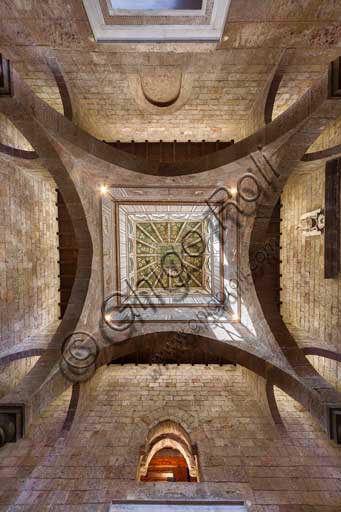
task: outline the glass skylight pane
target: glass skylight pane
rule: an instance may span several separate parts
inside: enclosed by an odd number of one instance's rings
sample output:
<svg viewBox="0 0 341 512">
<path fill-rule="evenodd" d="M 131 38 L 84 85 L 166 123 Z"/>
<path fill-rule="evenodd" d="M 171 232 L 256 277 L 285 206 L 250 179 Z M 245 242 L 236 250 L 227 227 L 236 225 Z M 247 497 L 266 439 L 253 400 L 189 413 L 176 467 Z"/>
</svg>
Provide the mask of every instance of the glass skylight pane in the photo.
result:
<svg viewBox="0 0 341 512">
<path fill-rule="evenodd" d="M 194 502 L 192 503 L 178 505 L 175 503 L 168 504 L 156 503 L 150 503 L 146 504 L 142 503 L 124 503 L 120 504 L 113 502 L 110 509 L 111 512 L 248 512 L 245 506 L 241 504 L 227 504 L 213 503 L 215 502 L 198 504 Z"/>
<path fill-rule="evenodd" d="M 202 4 L 203 0 L 111 0 L 112 7 L 113 9 L 136 10 L 198 10 L 202 9 Z"/>
</svg>

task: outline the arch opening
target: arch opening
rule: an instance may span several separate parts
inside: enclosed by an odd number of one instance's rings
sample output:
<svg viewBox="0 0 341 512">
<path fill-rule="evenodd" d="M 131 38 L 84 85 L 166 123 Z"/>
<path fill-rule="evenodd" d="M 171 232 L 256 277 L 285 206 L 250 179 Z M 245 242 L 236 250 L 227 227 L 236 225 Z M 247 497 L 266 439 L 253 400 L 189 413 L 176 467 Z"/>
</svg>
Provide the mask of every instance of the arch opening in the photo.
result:
<svg viewBox="0 0 341 512">
<path fill-rule="evenodd" d="M 170 420 L 166 420 L 161 422 L 153 428 L 152 428 L 147 437 L 145 445 L 140 449 L 140 459 L 137 474 L 137 480 L 148 482 L 198 482 L 199 478 L 197 450 L 195 445 L 191 444 L 190 438 L 187 432 L 178 424 Z"/>
<path fill-rule="evenodd" d="M 190 475 L 186 459 L 178 450 L 170 448 L 165 448 L 160 450 L 154 455 L 149 464 L 147 474 L 141 476 L 140 480 L 148 482 L 197 482 L 197 478 Z"/>
</svg>

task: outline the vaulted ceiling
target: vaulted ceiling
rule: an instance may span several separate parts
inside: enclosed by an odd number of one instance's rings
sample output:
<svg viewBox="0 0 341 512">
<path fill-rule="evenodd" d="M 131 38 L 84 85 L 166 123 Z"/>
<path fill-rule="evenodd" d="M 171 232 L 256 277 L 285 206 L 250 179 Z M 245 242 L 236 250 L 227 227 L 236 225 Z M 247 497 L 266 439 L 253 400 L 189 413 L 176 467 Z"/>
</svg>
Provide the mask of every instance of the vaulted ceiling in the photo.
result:
<svg viewBox="0 0 341 512">
<path fill-rule="evenodd" d="M 206 198 L 217 187 L 228 186 L 242 204 L 242 223 L 227 232 L 231 244 L 226 244 L 225 266 L 236 274 L 243 270 L 242 289 L 234 274 L 236 309 L 218 327 L 206 317 L 196 323 L 196 338 L 201 338 L 203 352 L 210 350 L 251 369 L 269 382 L 281 386 L 308 407 L 326 429 L 328 419 L 325 412 L 328 403 L 340 400 L 309 365 L 303 353 L 281 318 L 278 305 L 279 269 L 272 269 L 268 276 L 255 276 L 250 264 L 262 252 L 275 206 L 290 173 L 320 170 L 326 156 L 308 162 L 306 153 L 315 140 L 327 146 L 338 137 L 340 102 L 337 94 L 331 97 L 327 72 L 329 63 L 339 55 L 341 46 L 340 5 L 337 1 L 232 0 L 221 41 L 192 43 L 96 42 L 81 1 L 2 0 L 0 8 L 0 51 L 13 65 L 14 96 L 5 98 L 1 105 L 4 115 L 0 124 L 1 159 L 10 170 L 50 171 L 49 206 L 55 206 L 55 182 L 65 202 L 79 250 L 70 303 L 60 327 L 53 332 L 52 351 L 44 353 L 28 379 L 29 385 L 16 389 L 13 401 L 24 398 L 33 412 L 46 403 L 75 377 L 70 369 L 67 376 L 62 366 L 56 371 L 65 334 L 78 328 L 91 330 L 102 344 L 99 365 L 136 352 L 134 336 L 144 341 L 147 334 L 168 332 L 179 325 L 178 311 L 165 319 L 165 311 L 148 311 L 132 334 L 105 324 L 102 308 L 106 287 L 119 282 L 117 275 L 107 277 L 105 259 L 111 259 L 114 243 L 105 247 L 103 232 L 117 229 L 115 206 L 108 207 L 100 192 L 119 188 L 128 196 L 129 185 L 140 202 L 160 185 L 163 203 L 168 196 L 181 203 L 201 196 L 199 187 L 206 188 Z M 132 141 L 236 141 L 220 151 L 181 163 L 152 161 L 140 156 L 128 155 L 100 141 Z M 176 237 L 166 235 L 185 226 L 167 221 L 157 243 L 150 238 L 159 232 L 153 221 L 141 228 L 143 222 L 135 222 L 136 235 L 131 248 L 136 277 L 149 265 L 156 265 L 172 248 L 168 244 L 176 244 Z M 249 200 L 250 187 L 240 194 L 240 185 L 249 169 L 263 183 L 255 200 Z M 139 243 L 150 240 L 152 260 L 138 261 Z M 189 310 L 180 311 L 183 322 L 193 319 Z M 200 284 L 205 267 L 195 263 Z M 168 270 L 177 271 L 175 256 Z M 56 233 L 55 224 L 50 223 L 51 238 Z M 91 344 L 94 339 L 91 333 L 86 340 Z M 89 365 L 94 373 L 96 360 Z M 336 129 L 327 128 L 332 120 Z M 9 260 L 15 251 L 11 245 Z M 12 216 L 15 209 L 8 205 Z"/>
<path fill-rule="evenodd" d="M 339 52 L 341 41 L 341 7 L 339 2 L 327 0 L 288 1 L 280 0 L 232 0 L 222 40 L 218 43 L 96 43 L 82 2 L 78 0 L 56 0 L 39 1 L 3 0 L 0 7 L 0 50 L 14 62 L 21 74 L 37 94 L 62 113 L 62 105 L 52 70 L 52 62 L 57 59 L 71 93 L 76 123 L 99 139 L 128 141 L 132 140 L 169 141 L 238 140 L 251 132 L 252 109 L 270 77 L 276 65 L 280 64 L 281 78 L 274 107 L 274 117 L 283 111 L 307 90 Z M 182 84 L 184 90 L 177 106 L 157 107 L 153 102 L 172 102 L 179 92 Z"/>
</svg>

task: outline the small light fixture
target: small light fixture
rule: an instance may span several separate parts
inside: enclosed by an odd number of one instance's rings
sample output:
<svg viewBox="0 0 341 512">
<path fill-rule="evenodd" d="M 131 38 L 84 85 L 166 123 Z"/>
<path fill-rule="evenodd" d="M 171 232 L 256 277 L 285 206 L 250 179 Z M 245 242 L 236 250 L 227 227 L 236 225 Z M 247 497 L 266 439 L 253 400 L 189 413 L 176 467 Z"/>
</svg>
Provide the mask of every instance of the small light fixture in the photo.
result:
<svg viewBox="0 0 341 512">
<path fill-rule="evenodd" d="M 105 320 L 108 322 L 112 321 L 111 320 L 111 315 L 110 314 L 106 314 L 105 316 Z"/>
<path fill-rule="evenodd" d="M 232 319 L 232 320 L 236 321 L 239 320 L 239 316 L 238 313 L 233 313 L 231 317 Z"/>
<path fill-rule="evenodd" d="M 100 188 L 101 195 L 106 195 L 108 191 L 108 187 L 105 185 L 101 185 Z"/>
<path fill-rule="evenodd" d="M 235 197 L 237 194 L 237 189 L 236 187 L 232 187 L 229 189 L 232 196 Z"/>
</svg>

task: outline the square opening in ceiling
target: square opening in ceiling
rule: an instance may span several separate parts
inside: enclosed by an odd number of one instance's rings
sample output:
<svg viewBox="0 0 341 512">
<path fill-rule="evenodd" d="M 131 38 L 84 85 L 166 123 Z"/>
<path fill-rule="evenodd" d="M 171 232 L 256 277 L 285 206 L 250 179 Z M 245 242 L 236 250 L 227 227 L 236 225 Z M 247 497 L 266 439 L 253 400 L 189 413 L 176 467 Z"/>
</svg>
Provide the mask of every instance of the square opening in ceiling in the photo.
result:
<svg viewBox="0 0 341 512">
<path fill-rule="evenodd" d="M 231 0 L 82 0 L 95 38 L 97 42 L 122 41 L 170 41 L 174 42 L 181 41 L 200 41 L 213 42 L 221 39 Z"/>
<path fill-rule="evenodd" d="M 193 190 L 153 188 L 141 190 L 113 188 L 102 199 L 104 294 L 104 314 L 119 330 L 141 322 L 185 322 L 194 321 L 209 324 L 233 323 L 240 318 L 240 293 L 236 285 L 238 273 L 238 232 L 236 223 L 218 208 L 221 203 L 210 200 L 211 188 L 199 190 L 201 198 L 193 202 Z M 126 321 L 130 315 L 134 316 L 133 324 Z M 147 198 L 141 202 L 141 195 Z"/>
<path fill-rule="evenodd" d="M 120 289 L 128 303 L 136 303 L 137 295 L 139 303 L 144 296 L 154 303 L 178 304 L 183 303 L 208 303 L 214 296 L 219 296 L 223 286 L 221 233 L 219 223 L 206 204 L 201 205 L 147 204 L 122 204 L 119 208 L 119 231 L 117 235 L 120 240 L 119 247 L 120 257 Z"/>
<path fill-rule="evenodd" d="M 201 10 L 203 5 L 203 0 L 111 0 L 111 5 L 113 9 L 119 9 L 139 11 L 143 11 L 150 10 L 154 11 L 183 10 Z"/>
</svg>

